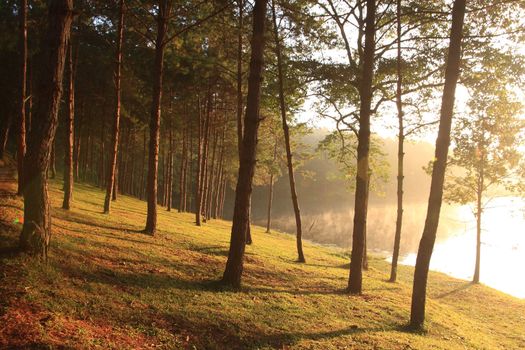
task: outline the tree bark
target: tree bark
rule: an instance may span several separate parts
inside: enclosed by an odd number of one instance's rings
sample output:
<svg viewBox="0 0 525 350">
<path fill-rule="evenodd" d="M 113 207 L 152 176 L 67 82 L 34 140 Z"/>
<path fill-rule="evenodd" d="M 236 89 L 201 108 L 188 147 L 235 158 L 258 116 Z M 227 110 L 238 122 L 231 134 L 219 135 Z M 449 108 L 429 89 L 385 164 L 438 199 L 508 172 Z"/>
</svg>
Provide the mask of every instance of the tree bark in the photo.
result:
<svg viewBox="0 0 525 350">
<path fill-rule="evenodd" d="M 242 55 L 243 43 L 242 39 L 243 27 L 243 14 L 244 0 L 238 0 L 239 19 L 238 20 L 238 31 L 237 64 L 237 130 L 238 152 L 239 159 L 241 158 L 243 133 L 242 117 L 243 105 L 242 82 Z"/>
<path fill-rule="evenodd" d="M 62 207 L 63 209 L 70 210 L 73 192 L 73 185 L 74 181 L 73 176 L 73 154 L 74 132 L 75 97 L 74 82 L 73 46 L 72 46 L 70 38 L 69 43 L 69 53 L 67 70 L 68 74 L 68 99 L 66 115 L 66 133 L 65 138 L 66 142 L 65 146 L 64 167 L 64 195 Z"/>
<path fill-rule="evenodd" d="M 27 0 L 20 0 L 19 18 L 20 20 L 20 35 L 19 42 L 21 59 L 20 66 L 20 96 L 18 127 L 18 142 L 17 159 L 18 181 L 18 187 L 17 194 L 22 196 L 23 190 L 23 173 L 24 159 L 26 151 L 26 95 L 27 73 Z"/>
<path fill-rule="evenodd" d="M 354 221 L 350 271 L 347 291 L 352 294 L 362 294 L 362 268 L 366 230 L 367 210 L 367 197 L 369 177 L 370 124 L 372 91 L 372 84 L 374 72 L 375 30 L 375 20 L 376 4 L 375 0 L 368 0 L 366 1 L 365 38 L 364 56 L 363 60 L 361 82 L 359 90 L 360 98 L 360 107 L 358 141 L 357 152 L 357 169 L 354 214 Z"/>
<path fill-rule="evenodd" d="M 397 208 L 396 223 L 394 243 L 391 267 L 391 272 L 389 282 L 396 282 L 398 261 L 400 250 L 400 245 L 402 228 L 403 212 L 403 195 L 404 169 L 404 117 L 402 107 L 402 75 L 401 62 L 402 58 L 401 53 L 401 0 L 397 0 L 397 56 L 396 68 L 397 72 L 396 93 L 396 102 L 398 122 L 398 154 L 397 158 L 398 162 L 397 167 Z"/>
<path fill-rule="evenodd" d="M 111 200 L 113 193 L 117 161 L 118 147 L 120 127 L 121 103 L 121 81 L 123 36 L 124 26 L 124 0 L 119 0 L 119 15 L 117 43 L 116 51 L 115 80 L 115 111 L 113 124 L 112 143 L 108 167 L 108 174 L 106 186 L 106 193 L 104 205 L 104 213 L 110 213 L 111 207 Z"/>
<path fill-rule="evenodd" d="M 443 93 L 438 136 L 436 142 L 435 159 L 433 163 L 433 167 L 430 194 L 425 224 L 422 237 L 419 246 L 414 275 L 410 325 L 413 329 L 419 329 L 423 327 L 425 316 L 426 290 L 430 261 L 436 237 L 442 200 L 444 180 L 450 140 L 450 133 L 455 100 L 455 92 L 460 70 L 462 34 L 466 4 L 466 0 L 455 0 L 452 12 L 452 24 L 449 49 L 445 74 L 445 83 Z"/>
<path fill-rule="evenodd" d="M 155 235 L 157 222 L 157 201 L 158 161 L 160 130 L 161 116 L 162 82 L 164 54 L 165 49 L 168 24 L 171 10 L 171 0 L 159 0 L 159 12 L 157 18 L 157 32 L 154 68 L 153 73 L 153 78 L 154 82 L 152 92 L 152 104 L 150 122 L 150 135 L 148 177 L 147 193 L 148 203 L 146 226 L 144 232 L 151 235 Z"/>
<path fill-rule="evenodd" d="M 290 188 L 296 223 L 296 244 L 298 256 L 298 262 L 304 263 L 305 259 L 302 246 L 302 227 L 300 211 L 295 183 L 292 155 L 290 140 L 289 127 L 287 122 L 286 111 L 283 82 L 284 78 L 282 68 L 282 64 L 281 45 L 279 37 L 274 1 L 272 0 L 272 10 L 274 30 L 274 35 L 276 51 L 278 72 L 279 99 L 282 124 L 284 134 L 287 160 L 287 165 Z"/>
<path fill-rule="evenodd" d="M 233 221 L 228 258 L 222 280 L 222 283 L 238 289 L 241 284 L 241 280 L 246 239 L 246 233 L 249 223 L 249 215 L 252 184 L 256 160 L 256 148 L 258 131 L 260 120 L 259 114 L 260 102 L 260 92 L 262 77 L 265 25 L 267 0 L 256 0 L 253 12 L 253 31 L 251 45 L 250 73 L 248 85 L 247 107 L 244 122 L 244 129 L 243 142 L 236 189 Z"/>
<path fill-rule="evenodd" d="M 39 256 L 46 260 L 51 233 L 51 223 L 50 208 L 46 175 L 50 160 L 50 153 L 56 130 L 58 119 L 58 113 L 62 91 L 62 82 L 68 42 L 73 15 L 73 7 L 72 0 L 50 0 L 49 5 L 48 26 L 46 38 L 43 43 L 44 58 L 43 63 L 45 67 L 40 79 L 34 113 L 33 130 L 29 136 L 27 152 L 24 161 L 24 223 L 20 238 L 20 246 L 22 250 L 34 256 Z"/>
</svg>

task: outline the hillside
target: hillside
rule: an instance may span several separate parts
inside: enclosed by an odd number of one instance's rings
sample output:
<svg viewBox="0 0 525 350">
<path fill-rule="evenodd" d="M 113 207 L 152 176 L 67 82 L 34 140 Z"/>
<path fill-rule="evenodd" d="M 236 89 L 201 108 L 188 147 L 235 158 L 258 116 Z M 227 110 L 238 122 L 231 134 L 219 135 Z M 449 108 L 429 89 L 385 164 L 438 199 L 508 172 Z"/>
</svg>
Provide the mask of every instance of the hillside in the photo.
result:
<svg viewBox="0 0 525 350">
<path fill-rule="evenodd" d="M 146 203 L 129 197 L 119 197 L 110 216 L 102 214 L 103 193 L 95 187 L 76 184 L 73 208 L 69 213 L 61 209 L 61 182 L 52 182 L 50 187 L 54 220 L 51 252 L 48 264 L 43 266 L 14 253 L 11 248 L 16 245 L 22 214 L 22 202 L 20 198 L 2 196 L 0 202 L 0 348 L 23 348 L 210 349 L 525 349 L 525 302 L 480 285 L 474 285 L 436 273 L 430 274 L 427 333 L 415 334 L 402 330 L 409 315 L 412 268 L 400 267 L 399 284 L 385 283 L 389 269 L 387 262 L 372 258 L 370 270 L 365 273 L 364 296 L 349 296 L 343 293 L 348 274 L 348 258 L 342 251 L 305 243 L 306 265 L 295 264 L 294 237 L 280 233 L 265 234 L 259 227 L 253 230 L 254 244 L 247 247 L 243 291 L 220 290 L 213 282 L 221 277 L 228 249 L 230 222 L 214 220 L 200 228 L 194 227 L 193 216 L 159 209 L 159 234 L 153 238 L 139 233 L 145 221 Z"/>
</svg>

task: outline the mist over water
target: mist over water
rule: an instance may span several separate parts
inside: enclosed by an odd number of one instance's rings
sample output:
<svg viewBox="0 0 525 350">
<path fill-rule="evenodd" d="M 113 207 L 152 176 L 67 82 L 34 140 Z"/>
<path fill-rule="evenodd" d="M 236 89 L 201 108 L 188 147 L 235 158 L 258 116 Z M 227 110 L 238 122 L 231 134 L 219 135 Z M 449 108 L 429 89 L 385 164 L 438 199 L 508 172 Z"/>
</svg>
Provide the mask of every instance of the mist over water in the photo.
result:
<svg viewBox="0 0 525 350">
<path fill-rule="evenodd" d="M 302 176 L 300 171 L 296 177 L 303 227 L 303 238 L 319 243 L 338 246 L 349 251 L 351 247 L 353 224 L 353 191 L 348 188 L 348 182 L 332 177 L 337 171 L 337 163 L 318 154 L 303 165 L 301 169 L 310 171 L 310 176 Z M 482 216 L 481 283 L 515 296 L 525 298 L 525 275 L 520 269 L 525 266 L 525 200 L 513 197 L 499 197 L 491 201 Z M 414 266 L 417 251 L 425 220 L 430 186 L 430 176 L 422 169 L 434 158 L 434 145 L 423 142 L 405 144 L 404 189 L 404 208 L 400 263 Z M 475 261 L 476 222 L 470 206 L 448 205 L 443 202 L 435 248 L 431 262 L 431 270 L 443 272 L 455 277 L 467 280 L 472 279 Z M 393 247 L 397 209 L 395 172 L 397 161 L 397 140 L 383 139 L 384 148 L 390 168 L 390 181 L 386 183 L 382 194 L 371 192 L 367 222 L 367 247 L 369 251 L 390 258 Z M 291 233 L 295 233 L 295 222 L 287 176 L 284 170 L 275 183 L 272 211 L 272 228 Z M 256 225 L 266 226 L 268 189 L 267 184 L 254 187 L 252 203 L 252 220 Z M 312 148 L 325 136 L 320 129 L 309 142 Z M 227 216 L 233 212 L 229 209 Z"/>
<path fill-rule="evenodd" d="M 481 283 L 520 298 L 525 298 L 525 275 L 521 270 L 525 264 L 525 200 L 513 197 L 499 197 L 491 201 L 482 216 Z M 460 279 L 471 280 L 474 272 L 476 239 L 476 220 L 469 205 L 460 206 L 443 204 L 435 247 L 430 265 L 432 270 L 442 272 Z M 353 225 L 353 209 L 309 215 L 303 215 L 303 229 L 305 238 L 318 243 L 334 245 L 350 250 Z M 395 232 L 396 206 L 392 204 L 374 204 L 369 207 L 367 241 L 369 251 L 379 253 L 390 259 Z M 417 251 L 423 228 L 427 206 L 427 202 L 419 202 L 405 204 L 400 263 L 406 265 L 415 265 Z M 273 227 L 286 232 L 295 232 L 295 220 L 289 216 L 272 219 Z"/>
</svg>

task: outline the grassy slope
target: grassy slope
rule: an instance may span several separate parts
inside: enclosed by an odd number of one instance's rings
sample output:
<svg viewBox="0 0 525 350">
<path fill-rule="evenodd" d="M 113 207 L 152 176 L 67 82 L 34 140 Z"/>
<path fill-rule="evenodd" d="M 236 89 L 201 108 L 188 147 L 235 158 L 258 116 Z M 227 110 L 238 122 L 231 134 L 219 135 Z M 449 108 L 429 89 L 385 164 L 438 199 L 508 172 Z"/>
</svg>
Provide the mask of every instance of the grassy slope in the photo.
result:
<svg viewBox="0 0 525 350">
<path fill-rule="evenodd" d="M 221 277 L 227 253 L 230 223 L 225 221 L 213 221 L 201 228 L 194 227 L 192 215 L 159 210 L 159 234 L 153 238 L 139 233 L 145 221 L 146 203 L 127 197 L 119 197 L 110 216 L 100 214 L 104 195 L 97 188 L 76 184 L 73 210 L 69 212 L 60 209 L 62 195 L 57 181 L 50 186 L 54 219 L 51 255 L 47 266 L 42 266 L 21 256 L 9 255 L 7 247 L 15 245 L 20 226 L 13 221 L 22 215 L 21 199 L 0 199 L 0 304 L 0 348 L 17 346 L 95 348 L 212 348 L 391 349 L 525 349 L 525 301 L 513 298 L 483 286 L 473 286 L 438 273 L 430 273 L 427 331 L 425 335 L 408 333 L 401 330 L 409 315 L 412 268 L 400 267 L 400 282 L 396 284 L 385 283 L 389 269 L 387 262 L 372 258 L 364 280 L 365 295 L 357 297 L 343 294 L 348 274 L 348 258 L 338 250 L 306 244 L 305 249 L 308 265 L 295 264 L 294 240 L 292 236 L 279 233 L 265 234 L 259 227 L 254 230 L 254 245 L 247 247 L 243 292 L 219 290 L 211 283 Z"/>
</svg>

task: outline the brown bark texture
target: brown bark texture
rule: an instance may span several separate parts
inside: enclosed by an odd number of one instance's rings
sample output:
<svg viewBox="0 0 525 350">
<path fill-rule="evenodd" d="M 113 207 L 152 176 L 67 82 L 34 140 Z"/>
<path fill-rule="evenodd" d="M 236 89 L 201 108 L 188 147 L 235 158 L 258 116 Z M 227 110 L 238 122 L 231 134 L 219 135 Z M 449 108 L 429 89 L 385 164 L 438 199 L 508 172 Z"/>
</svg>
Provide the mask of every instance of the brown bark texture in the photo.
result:
<svg viewBox="0 0 525 350">
<path fill-rule="evenodd" d="M 362 291 L 362 265 L 363 261 L 366 230 L 368 186 L 369 178 L 370 123 L 372 92 L 372 84 L 374 72 L 375 30 L 376 0 L 366 0 L 365 38 L 365 42 L 361 82 L 359 90 L 360 98 L 359 130 L 358 135 L 357 158 L 357 169 L 354 214 L 354 221 L 349 279 L 347 291 L 352 294 L 360 294 Z"/>
<path fill-rule="evenodd" d="M 58 113 L 62 91 L 62 83 L 68 43 L 73 15 L 73 5 L 72 0 L 50 0 L 48 7 L 48 24 L 47 33 L 42 43 L 44 55 L 42 64 L 44 65 L 38 86 L 34 107 L 34 115 L 31 134 L 29 135 L 27 151 L 24 161 L 24 223 L 20 238 L 20 246 L 22 250 L 34 256 L 39 256 L 46 260 L 51 234 L 51 224 L 50 207 L 46 174 L 50 163 L 50 153 L 56 130 L 58 119 Z"/>
<path fill-rule="evenodd" d="M 252 190 L 252 184 L 256 160 L 256 150 L 258 131 L 260 120 L 259 114 L 260 102 L 260 91 L 262 79 L 263 58 L 265 40 L 264 36 L 265 28 L 267 0 L 256 0 L 253 12 L 253 30 L 251 46 L 250 70 L 248 84 L 247 106 L 244 121 L 244 130 L 242 151 L 238 174 L 238 179 L 236 188 L 233 221 L 228 258 L 223 276 L 222 283 L 238 289 L 241 284 L 246 237 L 249 220 L 250 201 Z"/>
<path fill-rule="evenodd" d="M 448 54 L 445 73 L 445 81 L 443 93 L 439 127 L 432 173 L 430 194 L 425 224 L 417 255 L 414 275 L 410 322 L 411 328 L 418 329 L 422 328 L 424 324 L 425 314 L 426 294 L 429 266 L 436 237 L 442 201 L 445 173 L 450 142 L 450 135 L 455 99 L 455 92 L 460 70 L 462 35 L 466 4 L 466 0 L 455 0 L 452 12 L 452 24 Z"/>
</svg>

